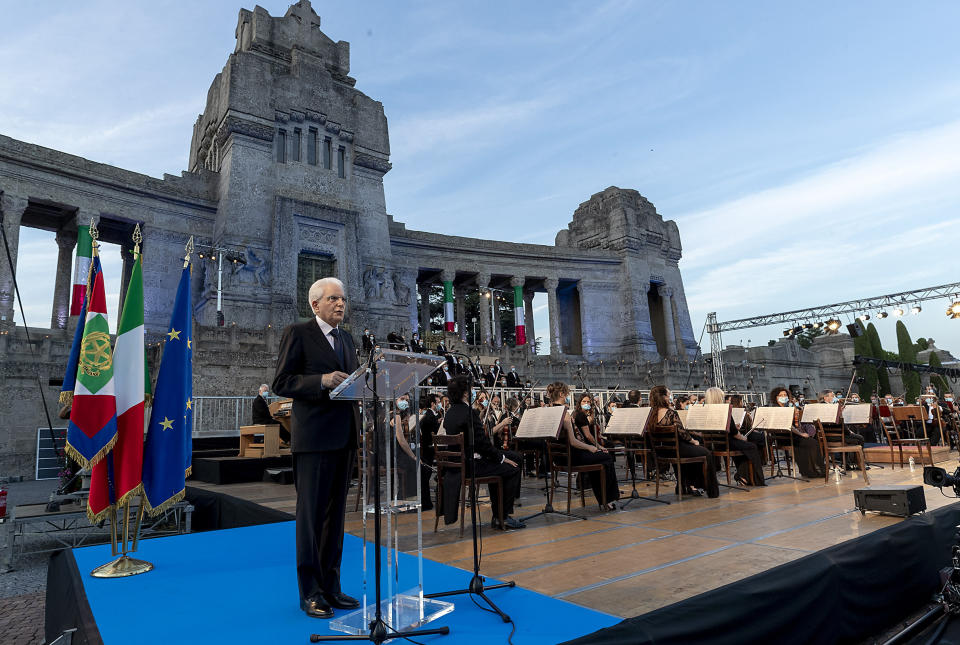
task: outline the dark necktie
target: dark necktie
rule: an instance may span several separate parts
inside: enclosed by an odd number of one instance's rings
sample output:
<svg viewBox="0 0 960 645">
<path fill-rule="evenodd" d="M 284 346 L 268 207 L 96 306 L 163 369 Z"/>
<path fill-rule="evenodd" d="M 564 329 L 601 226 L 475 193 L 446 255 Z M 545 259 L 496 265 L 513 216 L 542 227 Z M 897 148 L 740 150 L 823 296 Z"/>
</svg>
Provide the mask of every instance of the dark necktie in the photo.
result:
<svg viewBox="0 0 960 645">
<path fill-rule="evenodd" d="M 334 341 L 334 349 L 338 359 L 341 368 L 345 368 L 345 362 L 343 348 L 343 342 L 340 337 L 338 328 L 332 328 L 330 334 Z"/>
</svg>

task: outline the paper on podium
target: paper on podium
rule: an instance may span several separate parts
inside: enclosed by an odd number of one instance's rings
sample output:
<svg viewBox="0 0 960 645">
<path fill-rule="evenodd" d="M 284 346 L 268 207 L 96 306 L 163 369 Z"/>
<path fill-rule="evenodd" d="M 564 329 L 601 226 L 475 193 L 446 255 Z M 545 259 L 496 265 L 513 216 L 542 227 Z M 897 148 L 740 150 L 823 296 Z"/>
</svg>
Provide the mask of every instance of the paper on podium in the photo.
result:
<svg viewBox="0 0 960 645">
<path fill-rule="evenodd" d="M 842 412 L 843 418 L 845 423 L 851 425 L 864 425 L 870 423 L 871 404 L 853 404 L 851 405 L 845 405 Z"/>
<path fill-rule="evenodd" d="M 746 412 L 745 408 L 733 408 L 731 411 L 731 415 L 734 422 L 737 428 L 741 428 L 745 417 Z"/>
<path fill-rule="evenodd" d="M 727 431 L 731 414 L 731 408 L 729 403 L 721 404 L 708 404 L 692 406 L 687 410 L 686 420 L 684 422 L 684 427 L 688 430 L 701 431 Z"/>
<path fill-rule="evenodd" d="M 623 408 L 618 407 L 613 410 L 613 413 L 604 433 L 609 436 L 614 435 L 618 435 L 641 436 L 646 428 L 650 414 L 651 407 Z"/>
<path fill-rule="evenodd" d="M 840 408 L 838 404 L 819 403 L 805 404 L 801 419 L 801 423 L 813 423 L 816 419 L 825 424 L 835 424 L 839 423 L 840 413 Z"/>
<path fill-rule="evenodd" d="M 795 407 L 788 407 L 770 406 L 768 407 L 760 407 L 755 411 L 753 424 L 752 426 L 754 430 L 764 430 L 787 431 L 791 429 L 793 425 Z"/>
<path fill-rule="evenodd" d="M 377 391 L 381 399 L 390 399 L 410 391 L 443 365 L 446 361 L 444 357 L 396 350 L 380 350 L 375 357 L 377 361 Z M 337 400 L 360 400 L 370 396 L 374 383 L 367 383 L 368 369 L 366 365 L 362 365 L 330 393 L 330 398 Z"/>
<path fill-rule="evenodd" d="M 519 439 L 558 439 L 566 410 L 565 406 L 551 406 L 549 407 L 527 409 L 522 416 L 515 436 Z"/>
</svg>

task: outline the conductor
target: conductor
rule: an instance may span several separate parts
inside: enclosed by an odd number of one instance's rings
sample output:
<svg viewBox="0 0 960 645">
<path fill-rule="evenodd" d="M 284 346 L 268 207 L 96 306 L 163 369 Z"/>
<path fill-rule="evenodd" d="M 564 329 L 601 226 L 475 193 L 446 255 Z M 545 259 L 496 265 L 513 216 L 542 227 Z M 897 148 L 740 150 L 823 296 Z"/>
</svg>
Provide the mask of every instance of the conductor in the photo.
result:
<svg viewBox="0 0 960 645">
<path fill-rule="evenodd" d="M 345 313 L 346 301 L 342 282 L 334 278 L 322 278 L 309 287 L 308 300 L 316 318 L 291 325 L 285 329 L 281 340 L 273 389 L 278 395 L 292 398 L 291 423 L 294 478 L 297 495 L 296 518 L 296 558 L 301 609 L 310 617 L 332 618 L 333 608 L 350 609 L 360 607 L 357 600 L 341 592 L 340 575 L 345 515 L 345 505 L 356 449 L 360 414 L 354 402 L 330 400 L 329 393 L 358 367 L 354 343 L 350 334 L 339 329 Z"/>
</svg>

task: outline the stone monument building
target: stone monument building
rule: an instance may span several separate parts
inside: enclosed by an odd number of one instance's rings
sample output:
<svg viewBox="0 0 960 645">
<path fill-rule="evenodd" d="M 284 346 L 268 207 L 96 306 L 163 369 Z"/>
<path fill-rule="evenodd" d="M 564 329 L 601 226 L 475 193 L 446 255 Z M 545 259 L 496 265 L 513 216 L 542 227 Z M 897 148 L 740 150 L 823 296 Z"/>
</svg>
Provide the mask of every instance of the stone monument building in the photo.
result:
<svg viewBox="0 0 960 645">
<path fill-rule="evenodd" d="M 0 187 L 5 229 L 15 262 L 21 226 L 55 231 L 59 251 L 50 327 L 31 328 L 31 341 L 13 322 L 13 279 L 4 257 L 0 265 L 0 381 L 4 394 L 0 417 L 0 474 L 33 471 L 38 427 L 46 423 L 36 387 L 37 376 L 46 385 L 47 408 L 53 409 L 75 322 L 69 316 L 72 259 L 78 228 L 97 220 L 101 240 L 122 246 L 124 285 L 132 268 L 132 230 L 139 222 L 143 236 L 146 331 L 155 355 L 169 318 L 186 241 L 193 235 L 198 252 L 192 276 L 195 313 L 195 394 L 202 395 L 249 394 L 272 374 L 280 329 L 311 314 L 304 298 L 311 282 L 332 275 L 344 281 L 350 301 L 348 320 L 354 335 L 367 326 L 382 340 L 390 330 L 408 335 L 418 330 L 433 341 L 446 331 L 447 343 L 470 353 L 509 360 L 539 379 L 570 378 L 573 368 L 585 369 L 597 385 L 629 384 L 631 373 L 664 382 L 688 376 L 699 355 L 678 266 L 682 251 L 678 228 L 635 190 L 610 187 L 584 201 L 551 246 L 492 241 L 410 230 L 387 213 L 382 178 L 391 169 L 388 127 L 383 105 L 359 90 L 350 74 L 350 44 L 325 36 L 309 0 L 300 0 L 278 18 L 261 8 L 239 11 L 235 49 L 210 85 L 205 105 L 192 130 L 188 171 L 158 179 L 0 135 Z M 549 313 L 549 354 L 536 355 L 528 345 L 504 345 L 500 315 L 490 315 L 491 298 L 479 297 L 479 336 L 467 347 L 465 298 L 478 291 L 483 295 L 505 291 L 523 303 L 526 339 L 535 339 L 533 295 L 545 292 Z M 431 328 L 428 299 L 436 284 L 453 296 L 445 326 Z M 19 274 L 21 290 L 31 277 Z"/>
</svg>

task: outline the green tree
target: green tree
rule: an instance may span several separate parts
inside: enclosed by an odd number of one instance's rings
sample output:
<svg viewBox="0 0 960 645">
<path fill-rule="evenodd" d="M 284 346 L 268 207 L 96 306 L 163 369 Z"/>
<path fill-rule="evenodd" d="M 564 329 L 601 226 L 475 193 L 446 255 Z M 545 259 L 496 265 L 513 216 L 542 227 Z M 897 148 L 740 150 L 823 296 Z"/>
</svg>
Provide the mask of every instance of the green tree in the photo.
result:
<svg viewBox="0 0 960 645">
<path fill-rule="evenodd" d="M 857 376 L 861 379 L 858 390 L 862 400 L 869 400 L 870 395 L 875 393 L 878 381 L 878 371 L 875 366 L 867 364 L 861 364 L 856 367 Z M 857 320 L 855 324 L 861 329 L 861 335 L 854 339 L 854 347 L 855 355 L 867 357 L 871 356 L 870 339 L 866 332 L 861 321 Z"/>
<path fill-rule="evenodd" d="M 885 354 L 876 328 L 872 322 L 867 325 L 867 336 L 869 339 L 870 352 L 868 355 L 874 358 L 885 359 Z M 877 376 L 881 392 L 881 396 L 887 393 L 891 393 L 891 389 L 888 371 L 886 368 L 877 368 Z"/>
<path fill-rule="evenodd" d="M 950 389 L 944 376 L 940 374 L 931 374 L 930 379 L 930 384 L 933 385 L 941 396 Z M 929 357 L 928 362 L 931 367 L 942 367 L 942 363 L 935 351 L 931 351 Z"/>
<path fill-rule="evenodd" d="M 929 340 L 920 336 L 915 342 L 915 346 L 918 352 L 923 351 L 929 349 Z"/>
<path fill-rule="evenodd" d="M 900 361 L 904 363 L 916 364 L 917 360 L 916 348 L 911 339 L 908 330 L 902 321 L 897 321 L 896 330 Z M 921 379 L 918 373 L 909 369 L 902 369 L 901 374 L 905 390 L 904 398 L 908 402 L 914 401 L 920 393 L 921 387 Z"/>
<path fill-rule="evenodd" d="M 812 345 L 813 339 L 822 335 L 825 333 L 824 329 L 822 328 L 811 328 L 803 330 L 797 336 L 797 341 L 800 346 L 807 349 Z"/>
</svg>

